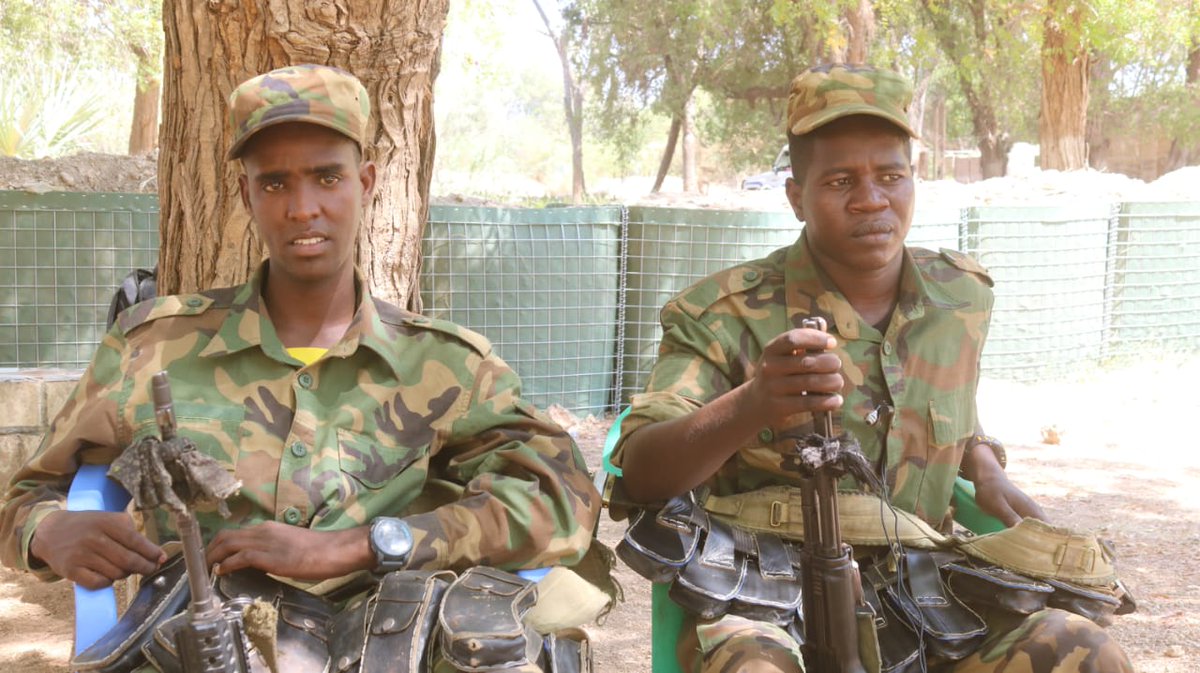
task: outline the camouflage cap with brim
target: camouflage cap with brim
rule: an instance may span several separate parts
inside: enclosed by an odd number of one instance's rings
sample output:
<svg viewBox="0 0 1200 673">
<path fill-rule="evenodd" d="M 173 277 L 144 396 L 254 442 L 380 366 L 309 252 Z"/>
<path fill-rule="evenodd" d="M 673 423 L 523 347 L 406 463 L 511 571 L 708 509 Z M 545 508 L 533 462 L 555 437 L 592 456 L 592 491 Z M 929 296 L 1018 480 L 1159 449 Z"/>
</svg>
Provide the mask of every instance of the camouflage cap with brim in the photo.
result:
<svg viewBox="0 0 1200 673">
<path fill-rule="evenodd" d="M 896 73 L 867 66 L 835 64 L 828 64 L 813 67 L 792 80 L 789 94 L 787 130 L 793 135 L 803 135 L 838 119 L 853 115 L 871 115 L 890 121 L 914 138 L 919 137 L 908 120 L 907 114 L 912 98 L 912 87 L 908 81 Z"/>
<path fill-rule="evenodd" d="M 229 100 L 231 126 L 234 131 L 234 139 L 226 158 L 230 160 L 239 158 L 248 140 L 260 130 L 286 122 L 305 122 L 329 128 L 350 138 L 362 148 L 370 112 L 370 103 L 366 89 L 354 75 L 335 67 L 309 64 L 302 64 L 277 69 L 250 79 L 238 86 L 231 94 Z"/>
</svg>

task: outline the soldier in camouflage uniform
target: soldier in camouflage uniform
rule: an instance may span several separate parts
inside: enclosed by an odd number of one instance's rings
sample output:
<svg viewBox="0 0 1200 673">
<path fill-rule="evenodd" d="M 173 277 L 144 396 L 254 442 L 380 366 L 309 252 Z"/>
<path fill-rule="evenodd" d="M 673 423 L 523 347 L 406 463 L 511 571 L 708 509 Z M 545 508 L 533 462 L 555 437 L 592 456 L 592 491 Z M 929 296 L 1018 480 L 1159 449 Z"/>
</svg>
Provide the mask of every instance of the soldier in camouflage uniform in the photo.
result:
<svg viewBox="0 0 1200 673">
<path fill-rule="evenodd" d="M 242 161 L 241 193 L 270 255 L 246 285 L 142 302 L 123 313 L 101 343 L 93 361 L 31 460 L 12 478 L 0 515 L 3 563 L 49 580 L 64 577 L 88 587 L 102 587 L 129 575 L 151 573 L 167 559 L 162 545 L 176 536 L 164 511 L 146 520 L 144 537 L 125 513 L 66 512 L 64 495 L 77 468 L 83 463 L 111 463 L 129 444 L 156 431 L 150 380 L 160 369 L 169 373 L 180 434 L 225 466 L 243 485 L 229 501 L 232 517 L 224 521 L 215 510 L 197 512 L 210 562 L 220 575 L 255 567 L 319 595 L 378 566 L 378 552 L 369 541 L 369 524 L 379 516 L 399 517 L 411 534 L 411 552 L 388 568 L 461 570 L 480 564 L 512 569 L 576 563 L 587 551 L 601 503 L 572 437 L 520 398 L 520 380 L 482 336 L 456 325 L 412 314 L 372 296 L 353 261 L 363 206 L 371 197 L 377 170 L 361 156 L 370 109 L 367 92 L 356 78 L 335 68 L 303 65 L 277 70 L 244 82 L 229 99 L 235 136 L 228 158 Z"/>
<path fill-rule="evenodd" d="M 935 252 L 903 245 L 913 216 L 914 186 L 910 157 L 912 131 L 906 115 L 912 88 L 894 73 L 862 67 L 819 66 L 794 79 L 790 92 L 788 130 L 793 176 L 786 184 L 787 197 L 804 228 L 796 244 L 705 278 L 673 298 L 661 312 L 664 335 L 646 392 L 635 396 L 612 462 L 623 467 L 625 490 L 635 502 L 656 503 L 703 485 L 719 496 L 742 493 L 772 485 L 798 485 L 800 476 L 787 457 L 797 437 L 813 430 L 812 411 L 833 412 L 836 429 L 851 432 L 883 479 L 893 505 L 941 528 L 946 524 L 953 485 L 959 472 L 975 482 L 979 506 L 1011 526 L 1026 516 L 1044 518 L 1040 508 L 1005 477 L 998 444 L 981 434 L 975 404 L 979 365 L 993 301 L 990 276 L 974 259 L 952 250 Z M 1044 673 L 1132 671 L 1128 659 L 1100 628 L 1087 619 L 1059 610 L 1042 610 L 1022 622 L 992 623 L 984 646 L 969 658 L 940 668 L 958 673 Z M 778 626 L 731 615 L 684 629 L 679 648 L 684 670 L 712 672 L 803 670 L 798 643 Z M 799 328 L 810 315 L 825 318 L 830 333 Z"/>
</svg>

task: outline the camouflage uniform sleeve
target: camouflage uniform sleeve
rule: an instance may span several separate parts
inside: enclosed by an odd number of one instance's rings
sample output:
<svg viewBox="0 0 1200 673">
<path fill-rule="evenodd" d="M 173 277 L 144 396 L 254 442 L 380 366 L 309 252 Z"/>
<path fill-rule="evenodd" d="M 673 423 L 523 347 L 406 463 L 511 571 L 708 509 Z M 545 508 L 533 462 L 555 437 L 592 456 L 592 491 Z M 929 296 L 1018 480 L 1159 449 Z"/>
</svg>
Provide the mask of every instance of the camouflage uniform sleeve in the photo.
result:
<svg viewBox="0 0 1200 673">
<path fill-rule="evenodd" d="M 112 461 L 127 442 L 127 432 L 121 426 L 118 411 L 124 370 L 125 340 L 119 328 L 115 327 L 105 335 L 91 363 L 62 409 L 52 422 L 37 452 L 16 472 L 8 485 L 0 511 L 0 562 L 9 567 L 33 572 L 42 580 L 60 579 L 45 566 L 29 558 L 29 546 L 36 527 L 45 516 L 66 507 L 66 493 L 79 466 L 84 463 L 107 463 Z"/>
<path fill-rule="evenodd" d="M 576 563 L 587 551 L 602 502 L 588 475 L 582 456 L 569 434 L 519 397 L 521 384 L 517 375 L 495 353 L 489 353 L 479 362 L 469 400 L 464 413 L 451 424 L 449 434 L 434 461 L 432 478 L 442 478 L 466 485 L 459 500 L 406 518 L 414 534 L 414 549 L 408 567 L 461 569 L 480 564 L 512 569 Z"/>
<path fill-rule="evenodd" d="M 735 387 L 727 354 L 731 351 L 725 340 L 727 334 L 710 329 L 701 319 L 692 315 L 683 300 L 675 299 L 664 306 L 660 317 L 664 330 L 657 357 L 645 392 L 632 397 L 630 414 L 622 421 L 620 438 L 613 452 L 612 463 L 620 467 L 625 439 L 634 432 L 647 425 L 687 415 Z"/>
</svg>

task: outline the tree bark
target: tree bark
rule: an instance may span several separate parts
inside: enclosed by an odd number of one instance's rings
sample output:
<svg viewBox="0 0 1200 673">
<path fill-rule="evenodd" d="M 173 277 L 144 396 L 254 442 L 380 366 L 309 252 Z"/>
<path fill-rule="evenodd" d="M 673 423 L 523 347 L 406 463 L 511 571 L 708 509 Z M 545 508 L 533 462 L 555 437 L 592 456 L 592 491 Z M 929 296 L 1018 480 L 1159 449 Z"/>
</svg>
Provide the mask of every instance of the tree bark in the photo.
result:
<svg viewBox="0 0 1200 673">
<path fill-rule="evenodd" d="M 1012 145 L 1011 136 L 1001 128 L 995 103 L 984 79 L 979 81 L 962 65 L 966 59 L 970 49 L 960 33 L 960 29 L 934 0 L 920 0 L 926 16 L 934 26 L 935 35 L 944 53 L 951 63 L 957 64 L 954 70 L 971 113 L 972 127 L 981 155 L 981 173 L 983 179 L 1005 176 L 1007 168 L 1007 154 Z M 968 7 L 971 22 L 969 38 L 976 45 L 987 45 L 986 7 L 982 0 L 973 0 Z"/>
<path fill-rule="evenodd" d="M 567 124 L 572 148 L 572 204 L 577 205 L 582 204 L 586 189 L 583 165 L 583 99 L 582 88 L 574 76 L 571 68 L 568 45 L 569 34 L 566 30 L 556 33 L 553 29 L 546 14 L 538 0 L 532 0 L 545 26 L 548 34 L 554 44 L 560 60 L 563 82 L 563 103 L 565 120 Z"/>
<path fill-rule="evenodd" d="M 848 28 L 848 35 L 846 57 L 846 62 L 850 64 L 863 64 L 867 63 L 868 49 L 875 35 L 875 14 L 870 0 L 858 0 L 857 5 L 848 9 L 845 17 Z"/>
<path fill-rule="evenodd" d="M 1042 169 L 1077 170 L 1087 166 L 1087 113 L 1089 94 L 1090 59 L 1087 46 L 1080 37 L 1068 34 L 1059 21 L 1070 15 L 1068 9 L 1074 0 L 1049 0 L 1046 7 L 1042 51 L 1041 113 L 1039 119 L 1039 134 L 1041 165 Z"/>
<path fill-rule="evenodd" d="M 365 156 L 378 164 L 375 197 L 365 207 L 357 257 L 372 292 L 378 297 L 419 310 L 420 240 L 428 212 L 428 193 L 435 143 L 432 97 L 449 0 L 165 0 L 163 18 L 165 34 L 164 117 L 160 132 L 159 178 L 161 237 L 159 289 L 166 293 L 242 282 L 264 257 L 264 247 L 237 194 L 238 165 L 223 158 L 231 140 L 226 101 L 233 88 L 245 79 L 278 67 L 302 62 L 339 66 L 361 78 L 371 99 L 372 121 L 368 128 Z"/>
<path fill-rule="evenodd" d="M 684 106 L 682 128 L 683 139 L 682 148 L 682 157 L 683 189 L 685 193 L 699 193 L 698 160 L 698 154 L 699 144 L 695 127 L 695 97 L 690 95 Z"/>
<path fill-rule="evenodd" d="M 681 116 L 675 116 L 672 121 L 668 134 L 667 143 L 663 154 L 653 187 L 651 193 L 657 193 L 660 191 L 673 159 L 683 121 Z"/>
<path fill-rule="evenodd" d="M 158 137 L 159 106 L 161 94 L 161 81 L 157 78 L 144 82 L 136 82 L 132 121 L 128 145 L 128 155 L 138 155 L 150 152 L 157 147 Z"/>
</svg>

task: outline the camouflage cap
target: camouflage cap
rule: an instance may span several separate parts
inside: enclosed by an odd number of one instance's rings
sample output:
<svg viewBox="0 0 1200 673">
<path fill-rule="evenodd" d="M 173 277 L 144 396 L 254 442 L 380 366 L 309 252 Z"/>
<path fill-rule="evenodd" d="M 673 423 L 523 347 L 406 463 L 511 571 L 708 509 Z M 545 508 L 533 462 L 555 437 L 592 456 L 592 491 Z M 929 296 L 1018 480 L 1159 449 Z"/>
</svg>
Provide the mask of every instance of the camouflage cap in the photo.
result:
<svg viewBox="0 0 1200 673">
<path fill-rule="evenodd" d="M 243 82 L 231 94 L 229 99 L 230 117 L 235 136 L 227 156 L 229 160 L 238 158 L 247 140 L 262 129 L 285 122 L 306 122 L 333 129 L 352 139 L 362 148 L 370 109 L 369 97 L 362 83 L 352 74 L 331 66 L 302 64 L 276 69 Z"/>
<path fill-rule="evenodd" d="M 918 137 L 906 115 L 912 99 L 912 87 L 908 81 L 894 72 L 858 65 L 826 64 L 810 68 L 792 81 L 789 93 L 787 131 L 794 135 L 803 135 L 842 117 L 861 114 L 876 116 L 894 123 L 914 138 Z"/>
</svg>

